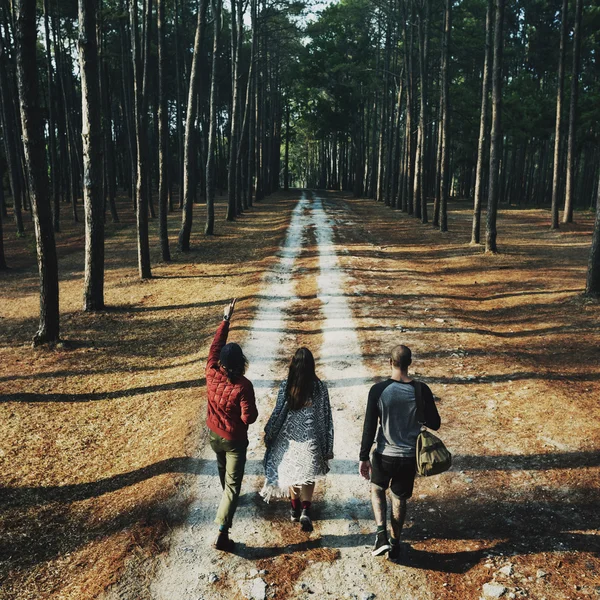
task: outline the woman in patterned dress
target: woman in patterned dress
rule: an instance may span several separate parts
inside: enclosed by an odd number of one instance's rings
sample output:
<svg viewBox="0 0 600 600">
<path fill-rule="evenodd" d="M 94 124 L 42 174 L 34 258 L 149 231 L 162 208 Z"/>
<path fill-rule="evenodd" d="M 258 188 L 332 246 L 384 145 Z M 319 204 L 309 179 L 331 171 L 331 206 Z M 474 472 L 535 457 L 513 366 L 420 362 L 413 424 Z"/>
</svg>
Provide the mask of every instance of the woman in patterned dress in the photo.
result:
<svg viewBox="0 0 600 600">
<path fill-rule="evenodd" d="M 327 386 L 316 376 L 314 357 L 308 348 L 300 348 L 296 352 L 291 362 L 287 379 L 281 383 L 275 408 L 265 428 L 265 443 L 267 447 L 264 462 L 266 480 L 261 494 L 267 503 L 271 497 L 291 497 L 291 521 L 300 522 L 303 531 L 312 531 L 311 504 L 316 481 L 325 477 L 329 469 L 328 461 L 333 458 L 333 422 Z"/>
</svg>

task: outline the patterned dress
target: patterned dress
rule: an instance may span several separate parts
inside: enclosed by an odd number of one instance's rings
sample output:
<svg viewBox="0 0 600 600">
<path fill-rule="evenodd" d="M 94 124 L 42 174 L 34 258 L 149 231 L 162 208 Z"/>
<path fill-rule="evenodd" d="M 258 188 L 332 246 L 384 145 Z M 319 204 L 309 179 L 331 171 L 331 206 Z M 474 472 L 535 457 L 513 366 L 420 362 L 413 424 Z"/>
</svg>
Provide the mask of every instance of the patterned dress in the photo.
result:
<svg viewBox="0 0 600 600">
<path fill-rule="evenodd" d="M 298 486 L 311 483 L 324 477 L 329 470 L 328 461 L 333 458 L 333 422 L 327 388 L 323 382 L 317 380 L 308 405 L 298 410 L 290 410 L 286 398 L 287 380 L 281 384 L 275 408 L 265 428 L 265 443 L 267 447 L 264 462 L 266 481 L 260 493 L 267 503 L 271 497 L 289 497 L 289 486 Z"/>
</svg>

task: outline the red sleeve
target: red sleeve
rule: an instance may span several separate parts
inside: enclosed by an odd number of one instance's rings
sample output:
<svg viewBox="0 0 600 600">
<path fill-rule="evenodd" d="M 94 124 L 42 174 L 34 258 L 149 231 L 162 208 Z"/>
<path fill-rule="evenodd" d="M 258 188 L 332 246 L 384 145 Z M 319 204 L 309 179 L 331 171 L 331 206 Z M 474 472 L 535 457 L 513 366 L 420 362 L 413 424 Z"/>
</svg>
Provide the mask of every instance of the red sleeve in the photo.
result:
<svg viewBox="0 0 600 600">
<path fill-rule="evenodd" d="M 229 330 L 229 321 L 223 320 L 217 329 L 217 330 L 210 348 L 207 363 L 207 369 L 212 366 L 216 366 L 219 360 L 220 352 L 224 345 L 226 344 Z"/>
<path fill-rule="evenodd" d="M 258 414 L 253 386 L 250 383 L 245 386 L 240 400 L 241 414 L 241 418 L 242 422 L 249 426 L 257 420 Z"/>
</svg>

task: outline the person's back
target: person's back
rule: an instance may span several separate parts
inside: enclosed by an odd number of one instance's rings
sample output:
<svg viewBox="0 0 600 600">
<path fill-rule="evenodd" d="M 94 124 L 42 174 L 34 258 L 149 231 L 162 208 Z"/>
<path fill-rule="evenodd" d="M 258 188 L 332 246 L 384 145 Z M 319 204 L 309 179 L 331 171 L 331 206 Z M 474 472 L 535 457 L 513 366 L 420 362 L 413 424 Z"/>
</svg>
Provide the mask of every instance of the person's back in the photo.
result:
<svg viewBox="0 0 600 600">
<path fill-rule="evenodd" d="M 371 387 L 368 398 L 359 458 L 360 462 L 359 471 L 362 476 L 371 482 L 371 496 L 377 531 L 373 555 L 380 555 L 389 551 L 391 559 L 399 557 L 399 539 L 406 513 L 406 501 L 412 496 L 416 469 L 416 443 L 421 427 L 421 418 L 427 427 L 437 430 L 440 426 L 440 419 L 431 390 L 426 384 L 412 380 L 408 375 L 408 368 L 412 361 L 410 348 L 401 345 L 394 348 L 390 356 L 391 377 L 385 381 Z M 392 497 L 392 532 L 391 545 L 388 539 L 386 525 L 387 512 L 386 491 L 389 487 Z M 417 395 L 421 398 L 422 410 L 417 406 Z M 371 457 L 370 451 L 375 439 L 376 447 Z"/>
<path fill-rule="evenodd" d="M 324 477 L 329 470 L 328 461 L 333 458 L 333 423 L 327 386 L 316 376 L 314 357 L 308 348 L 299 348 L 291 361 L 287 379 L 281 384 L 274 410 L 265 428 L 265 443 L 267 447 L 265 458 L 265 484 L 260 492 L 267 503 L 271 496 L 291 496 L 291 521 L 299 522 L 303 530 L 312 531 L 311 505 L 316 481 Z"/>
<path fill-rule="evenodd" d="M 379 428 L 376 439 L 376 452 L 386 456 L 409 457 L 415 456 L 416 441 L 421 428 L 418 417 L 415 385 L 420 385 L 413 381 L 406 382 L 389 379 L 375 386 L 374 393 L 379 396 L 378 402 Z M 431 390 L 425 384 L 420 383 L 424 402 L 426 407 L 435 407 Z M 429 427 L 433 429 L 439 429 L 439 415 L 432 414 L 433 410 L 428 410 L 425 417 Z"/>
<path fill-rule="evenodd" d="M 220 355 L 225 346 L 229 325 L 229 321 L 223 321 L 219 327 L 210 350 L 206 368 L 207 400 L 207 424 L 210 430 L 224 438 L 231 440 L 242 440 L 246 438 L 248 426 L 256 420 L 257 416 L 254 391 L 252 383 L 241 373 L 231 380 L 230 376 L 220 363 Z"/>
<path fill-rule="evenodd" d="M 248 426 L 256 421 L 258 415 L 252 383 L 244 375 L 248 363 L 240 346 L 235 343 L 227 343 L 229 324 L 236 302 L 235 298 L 227 308 L 211 345 L 205 371 L 207 386 L 207 425 L 210 431 L 209 436 L 211 447 L 216 454 L 218 471 L 223 492 L 215 520 L 219 527 L 219 533 L 214 543 L 214 548 L 229 551 L 233 548 L 233 543 L 229 538 L 229 532 L 238 502 L 244 473 L 248 440 Z"/>
</svg>

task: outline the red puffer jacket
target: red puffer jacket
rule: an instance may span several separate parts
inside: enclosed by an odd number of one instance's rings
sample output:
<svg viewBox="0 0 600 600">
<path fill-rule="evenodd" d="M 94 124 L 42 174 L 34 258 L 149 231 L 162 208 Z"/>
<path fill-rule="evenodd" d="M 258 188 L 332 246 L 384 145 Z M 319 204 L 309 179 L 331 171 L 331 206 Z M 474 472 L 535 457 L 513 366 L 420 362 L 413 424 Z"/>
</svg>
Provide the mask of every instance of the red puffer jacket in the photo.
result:
<svg viewBox="0 0 600 600">
<path fill-rule="evenodd" d="M 225 373 L 218 364 L 220 352 L 226 343 L 229 330 L 229 321 L 223 321 L 218 328 L 210 349 L 206 369 L 207 395 L 208 399 L 207 414 L 207 426 L 216 434 L 228 440 L 243 440 L 247 439 L 248 426 L 256 421 L 258 414 L 256 406 L 254 390 L 251 382 L 243 376 L 235 383 L 230 382 Z"/>
</svg>

